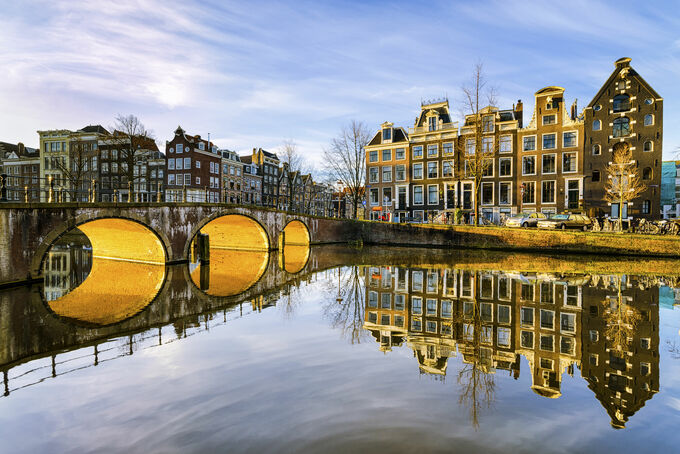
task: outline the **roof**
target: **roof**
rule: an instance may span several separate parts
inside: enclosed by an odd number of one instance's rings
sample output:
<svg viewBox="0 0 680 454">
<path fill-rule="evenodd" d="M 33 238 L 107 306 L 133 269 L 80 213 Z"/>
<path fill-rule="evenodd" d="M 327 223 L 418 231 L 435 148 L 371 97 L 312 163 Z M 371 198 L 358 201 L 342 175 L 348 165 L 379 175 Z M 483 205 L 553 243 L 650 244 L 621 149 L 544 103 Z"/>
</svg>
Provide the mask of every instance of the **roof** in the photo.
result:
<svg viewBox="0 0 680 454">
<path fill-rule="evenodd" d="M 402 127 L 394 127 L 393 130 L 393 137 L 391 143 L 396 143 L 408 141 L 408 135 Z M 369 142 L 367 146 L 378 145 L 382 145 L 382 130 L 379 130 Z"/>
<path fill-rule="evenodd" d="M 562 87 L 556 86 L 549 86 L 539 90 L 534 94 L 537 95 L 542 95 L 552 93 L 562 93 L 566 90 Z"/>
<path fill-rule="evenodd" d="M 5 159 L 9 155 L 13 153 L 18 157 L 34 158 L 39 156 L 39 150 L 34 148 L 29 147 L 25 147 L 22 143 L 14 144 L 9 143 L 5 142 L 0 142 L 0 159 Z"/>
<path fill-rule="evenodd" d="M 622 71 L 622 70 L 626 70 L 628 76 L 638 79 L 641 84 L 656 98 L 662 98 L 630 65 L 631 58 L 624 57 L 615 61 L 615 69 L 611 74 L 607 80 L 598 91 L 587 106 L 586 108 L 592 108 L 597 102 L 607 88 Z"/>
<path fill-rule="evenodd" d="M 89 125 L 77 131 L 79 132 L 104 134 L 108 136 L 109 133 L 105 128 L 100 125 Z"/>
<path fill-rule="evenodd" d="M 243 163 L 248 164 L 252 164 L 252 155 L 247 155 L 245 156 L 240 156 L 240 161 Z"/>
</svg>

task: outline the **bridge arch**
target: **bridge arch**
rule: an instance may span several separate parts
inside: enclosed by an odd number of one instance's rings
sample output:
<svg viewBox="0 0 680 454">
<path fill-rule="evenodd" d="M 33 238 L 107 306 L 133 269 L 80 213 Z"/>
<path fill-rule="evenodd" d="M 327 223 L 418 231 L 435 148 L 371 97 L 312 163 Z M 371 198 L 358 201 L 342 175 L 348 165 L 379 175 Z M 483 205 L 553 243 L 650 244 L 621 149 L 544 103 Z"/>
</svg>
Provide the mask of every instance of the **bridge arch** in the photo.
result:
<svg viewBox="0 0 680 454">
<path fill-rule="evenodd" d="M 251 216 L 234 211 L 219 212 L 207 217 L 193 227 L 190 232 L 184 250 L 184 257 L 189 258 L 193 241 L 198 233 L 203 233 L 209 235 L 210 249 L 225 249 L 247 251 L 268 251 L 270 247 L 269 233 L 260 221 Z"/>
<path fill-rule="evenodd" d="M 77 216 L 52 228 L 45 236 L 36 249 L 31 264 L 30 269 L 32 276 L 41 276 L 43 264 L 51 247 L 60 237 L 76 228 L 80 229 L 88 238 L 92 246 L 93 256 L 147 264 L 164 265 L 168 260 L 168 255 L 171 248 L 171 243 L 166 235 L 150 226 L 143 218 L 137 217 L 132 212 L 124 216 L 105 214 L 90 216 L 86 214 Z"/>
<path fill-rule="evenodd" d="M 299 219 L 293 219 L 287 223 L 282 231 L 282 240 L 280 246 L 279 257 L 281 269 L 292 274 L 296 274 L 302 271 L 307 264 L 310 253 L 310 244 L 311 236 L 307 225 Z"/>
<path fill-rule="evenodd" d="M 284 238 L 282 246 L 309 246 L 311 239 L 311 237 L 309 229 L 305 223 L 298 219 L 293 219 L 287 223 L 282 231 L 284 235 Z"/>
</svg>

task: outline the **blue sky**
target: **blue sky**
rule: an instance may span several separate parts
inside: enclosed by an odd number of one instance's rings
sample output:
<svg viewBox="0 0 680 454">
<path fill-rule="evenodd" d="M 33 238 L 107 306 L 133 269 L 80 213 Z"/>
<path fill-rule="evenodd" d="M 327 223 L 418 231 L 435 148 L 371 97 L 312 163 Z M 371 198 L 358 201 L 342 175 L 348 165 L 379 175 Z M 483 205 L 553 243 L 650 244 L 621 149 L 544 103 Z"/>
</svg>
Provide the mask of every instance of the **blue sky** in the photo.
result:
<svg viewBox="0 0 680 454">
<path fill-rule="evenodd" d="M 144 0 L 136 1 L 0 1 L 0 60 L 3 74 L 0 78 L 0 141 L 38 143 L 37 129 L 79 128 L 87 124 L 111 125 L 117 113 L 138 115 L 163 145 L 179 123 L 191 134 L 209 135 L 221 147 L 246 152 L 254 146 L 276 150 L 286 139 L 293 139 L 313 164 L 321 165 L 323 148 L 349 119 L 359 119 L 374 128 L 387 119 L 405 127 L 411 127 L 422 100 L 448 96 L 453 112 L 460 112 L 460 87 L 469 79 L 475 62 L 483 61 L 488 81 L 498 89 L 500 108 L 510 107 L 518 98 L 525 102 L 525 123 L 533 112 L 533 93 L 546 85 L 565 86 L 568 104 L 577 97 L 580 109 L 586 105 L 614 68 L 613 62 L 620 57 L 632 57 L 632 65 L 664 98 L 664 157 L 668 159 L 680 144 L 680 131 L 673 126 L 680 118 L 680 16 L 677 2 L 520 1 L 264 2 L 253 0 L 245 2 Z"/>
</svg>

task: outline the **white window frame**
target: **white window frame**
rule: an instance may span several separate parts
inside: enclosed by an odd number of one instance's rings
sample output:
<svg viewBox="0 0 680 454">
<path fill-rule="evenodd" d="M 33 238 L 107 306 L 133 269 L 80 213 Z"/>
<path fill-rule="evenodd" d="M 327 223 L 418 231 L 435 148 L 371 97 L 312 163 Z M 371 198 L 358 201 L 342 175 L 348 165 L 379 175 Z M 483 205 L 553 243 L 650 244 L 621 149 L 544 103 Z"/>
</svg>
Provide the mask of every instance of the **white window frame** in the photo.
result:
<svg viewBox="0 0 680 454">
<path fill-rule="evenodd" d="M 422 185 L 415 185 L 411 188 L 413 188 L 412 194 L 413 198 L 413 205 L 421 206 L 424 205 L 424 192 L 423 194 L 424 186 Z M 416 195 L 416 191 L 415 193 L 416 188 L 420 188 L 421 192 L 421 202 L 419 203 L 417 202 Z"/>
<path fill-rule="evenodd" d="M 513 177 L 514 172 L 513 171 L 513 157 L 501 157 L 498 159 L 499 163 L 499 167 L 498 177 L 500 178 L 504 178 Z M 510 161 L 510 174 L 508 175 L 501 175 L 501 161 L 506 161 L 504 160 Z"/>
<path fill-rule="evenodd" d="M 423 159 L 424 154 L 423 147 L 422 145 L 416 145 L 418 146 L 413 146 L 412 151 L 412 159 Z M 420 149 L 420 156 L 416 156 L 416 150 L 419 149 Z"/>
<path fill-rule="evenodd" d="M 555 180 L 542 180 L 541 183 L 541 204 L 549 205 L 553 205 L 556 204 L 557 198 L 557 181 Z M 543 198 L 543 188 L 546 183 L 553 183 L 554 185 L 553 197 L 554 197 L 553 201 L 544 201 Z"/>
<path fill-rule="evenodd" d="M 602 129 L 602 121 L 598 119 L 594 119 L 591 126 L 592 131 L 601 131 Z M 596 126 L 597 123 L 597 128 Z"/>
<path fill-rule="evenodd" d="M 426 178 L 429 179 L 438 179 L 439 177 L 439 168 L 438 161 L 427 161 L 427 173 Z M 429 172 L 431 163 L 432 164 L 434 164 L 435 176 L 431 177 Z"/>
<path fill-rule="evenodd" d="M 577 173 L 578 171 L 579 164 L 578 159 L 578 152 L 576 151 L 572 151 L 568 152 L 563 152 L 562 155 L 562 173 L 565 174 L 570 174 Z M 576 163 L 575 168 L 576 169 L 567 171 L 564 167 L 564 157 L 569 154 L 573 154 L 575 157 L 575 161 Z"/>
<path fill-rule="evenodd" d="M 443 160 L 442 163 L 442 170 L 441 172 L 442 178 L 450 178 L 454 176 L 455 175 L 454 164 L 454 160 L 450 159 L 452 160 Z M 450 168 L 451 170 L 451 175 L 445 175 L 444 168 L 444 163 L 448 163 L 447 162 L 451 164 Z"/>
<path fill-rule="evenodd" d="M 427 187 L 428 190 L 427 195 L 427 205 L 438 205 L 439 203 L 439 185 L 437 184 L 428 184 Z M 430 188 L 432 188 L 432 187 L 436 188 L 435 194 L 436 196 L 436 200 L 434 203 L 430 202 L 430 196 L 429 198 L 430 192 Z"/>
<path fill-rule="evenodd" d="M 415 180 L 423 180 L 424 178 L 423 166 L 423 162 L 418 162 L 420 163 L 413 163 L 412 166 L 412 179 Z M 419 178 L 415 176 L 415 168 L 416 166 L 420 166 L 421 171 L 421 175 Z"/>
<path fill-rule="evenodd" d="M 544 133 L 546 134 L 541 134 L 541 150 L 553 150 L 557 149 L 558 145 L 556 134 L 557 133 Z M 547 136 L 554 136 L 555 140 L 554 141 L 555 146 L 551 148 L 547 148 L 544 146 L 545 142 L 544 141 Z"/>
<path fill-rule="evenodd" d="M 527 156 L 522 156 L 522 165 L 521 169 L 522 169 L 521 175 L 524 176 L 533 176 L 537 175 L 537 171 L 536 160 L 537 155 L 525 155 Z M 532 173 L 526 173 L 524 172 L 525 168 L 524 163 L 525 159 L 529 159 L 527 158 L 533 158 L 534 160 L 534 172 Z"/>
<path fill-rule="evenodd" d="M 494 178 L 495 176 L 495 159 L 491 158 L 484 158 L 485 161 L 490 161 L 491 164 L 490 167 L 491 172 L 490 175 L 483 175 L 482 178 Z M 487 167 L 486 171 L 490 170 Z"/>
<path fill-rule="evenodd" d="M 523 195 L 520 195 L 520 196 L 522 200 L 522 205 L 536 205 L 536 181 L 531 180 L 533 181 L 525 181 L 521 182 L 528 186 L 529 184 L 533 184 L 534 186 L 534 194 L 533 201 L 531 202 L 524 202 L 523 199 Z"/>
<path fill-rule="evenodd" d="M 591 154 L 595 156 L 597 156 L 601 155 L 601 145 L 599 144 L 593 144 L 591 147 Z M 597 150 L 597 153 L 594 151 Z"/>
<path fill-rule="evenodd" d="M 392 160 L 392 150 L 390 149 L 382 149 L 380 153 L 381 162 L 393 161 Z M 389 159 L 385 159 L 384 156 L 385 156 L 385 152 L 389 153 Z"/>
<path fill-rule="evenodd" d="M 427 144 L 426 158 L 435 158 L 439 156 L 439 149 L 438 144 Z M 434 154 L 430 154 L 430 150 L 434 149 Z"/>
<path fill-rule="evenodd" d="M 395 181 L 406 181 L 407 179 L 407 169 L 405 164 L 397 164 L 399 165 L 395 165 L 395 171 L 394 169 L 395 175 Z M 397 168 L 398 168 L 401 167 L 403 168 L 403 173 L 404 177 L 401 179 L 397 178 L 398 174 Z"/>
<path fill-rule="evenodd" d="M 480 186 L 480 205 L 485 206 L 493 206 L 495 203 L 495 187 L 494 182 L 482 182 Z M 491 203 L 484 203 L 483 193 L 484 185 L 489 185 L 489 183 L 492 187 L 491 191 L 492 199 Z"/>
<path fill-rule="evenodd" d="M 537 147 L 536 141 L 537 137 L 537 135 L 533 134 L 535 135 L 526 135 L 522 137 L 522 152 L 532 152 L 536 151 Z M 529 150 L 525 149 L 525 140 L 526 138 L 530 138 L 533 137 L 534 141 L 534 148 Z"/>
<path fill-rule="evenodd" d="M 499 202 L 498 205 L 503 206 L 512 206 L 513 202 L 513 181 L 500 181 L 498 187 L 499 191 L 498 193 L 499 199 L 498 197 Z M 500 192 L 501 185 L 509 185 L 509 199 L 508 203 L 501 203 Z"/>
<path fill-rule="evenodd" d="M 370 163 L 374 163 L 379 162 L 380 154 L 381 153 L 377 150 L 371 150 L 367 153 L 369 153 L 369 158 L 368 162 Z M 375 159 L 372 158 L 372 154 L 375 153 Z"/>
<path fill-rule="evenodd" d="M 555 114 L 544 114 L 546 115 L 542 115 L 542 125 L 544 126 L 549 125 L 553 125 L 557 124 L 557 115 Z M 546 123 L 546 118 L 550 118 L 550 117 L 554 118 L 554 121 L 549 123 Z"/>
<path fill-rule="evenodd" d="M 512 135 L 501 135 L 499 139 L 499 153 L 512 153 L 513 151 L 513 146 Z M 510 146 L 509 150 L 505 151 L 503 151 L 503 147 L 504 139 L 507 139 L 505 138 L 510 139 L 506 142 L 508 142 Z"/>
<path fill-rule="evenodd" d="M 557 174 L 557 163 L 556 156 L 557 158 L 557 153 L 546 153 L 541 155 L 541 174 L 544 175 L 552 175 Z M 546 172 L 544 168 L 544 164 L 543 159 L 546 156 L 553 156 L 554 160 L 554 171 L 550 172 Z"/>
<path fill-rule="evenodd" d="M 655 124 L 655 115 L 653 114 L 646 114 L 643 118 L 643 126 L 654 126 Z M 651 123 L 647 124 L 646 121 L 647 117 L 650 117 L 651 119 Z"/>
<path fill-rule="evenodd" d="M 568 130 L 562 132 L 562 148 L 576 148 L 578 147 L 579 139 L 578 130 Z M 575 144 L 572 146 L 568 146 L 566 145 L 564 140 L 565 134 L 569 134 L 567 133 L 575 133 Z"/>
<path fill-rule="evenodd" d="M 380 178 L 383 183 L 390 183 L 393 181 L 392 174 L 393 170 L 392 166 L 382 166 L 381 169 Z M 390 178 L 385 180 L 384 176 L 386 168 L 390 170 Z"/>
</svg>

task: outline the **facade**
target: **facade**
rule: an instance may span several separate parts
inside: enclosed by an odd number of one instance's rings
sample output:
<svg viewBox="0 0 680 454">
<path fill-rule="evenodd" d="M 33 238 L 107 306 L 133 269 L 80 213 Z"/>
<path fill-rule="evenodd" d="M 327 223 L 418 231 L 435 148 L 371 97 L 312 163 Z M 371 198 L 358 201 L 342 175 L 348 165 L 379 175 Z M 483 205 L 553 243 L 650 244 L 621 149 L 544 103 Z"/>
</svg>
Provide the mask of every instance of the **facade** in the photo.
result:
<svg viewBox="0 0 680 454">
<path fill-rule="evenodd" d="M 267 151 L 260 148 L 253 148 L 252 157 L 252 161 L 258 165 L 258 170 L 262 178 L 262 189 L 261 200 L 263 205 L 267 206 L 276 207 L 278 203 L 279 196 L 280 176 L 280 169 L 279 171 L 280 162 L 276 154 Z"/>
<path fill-rule="evenodd" d="M 222 160 L 222 190 L 223 194 L 220 201 L 227 203 L 234 203 L 238 204 L 242 203 L 243 199 L 242 189 L 244 181 L 243 169 L 244 165 L 241 161 L 239 155 L 235 152 L 228 150 L 221 150 Z"/>
<path fill-rule="evenodd" d="M 40 202 L 40 157 L 39 150 L 33 148 L 25 147 L 23 143 L 13 144 L 0 142 L 0 175 L 2 179 L 0 186 L 0 201 L 17 202 Z"/>
<path fill-rule="evenodd" d="M 159 151 L 155 151 L 149 155 L 146 161 L 147 167 L 146 165 L 148 187 L 147 201 L 162 202 L 164 198 L 166 165 L 166 161 L 165 154 Z"/>
<path fill-rule="evenodd" d="M 484 219 L 498 224 L 502 217 L 507 217 L 518 212 L 519 197 L 518 172 L 519 161 L 518 133 L 523 123 L 523 105 L 520 99 L 512 109 L 501 110 L 493 106 L 481 108 L 478 115 L 466 115 L 464 125 L 461 129 L 458 145 L 458 165 L 453 190 L 447 189 L 452 198 L 447 198 L 447 209 L 460 208 L 467 213 L 474 212 L 475 186 L 474 175 L 470 174 L 467 160 L 474 156 L 476 144 L 475 135 L 480 130 L 482 135 L 480 142 L 484 154 L 490 161 L 481 182 L 479 190 L 480 214 Z M 476 121 L 482 121 L 481 129 L 477 127 Z"/>
<path fill-rule="evenodd" d="M 662 218 L 667 219 L 680 217 L 680 161 L 664 161 L 662 164 L 661 189 L 661 202 Z"/>
<path fill-rule="evenodd" d="M 584 171 L 587 182 L 585 194 L 587 211 L 591 215 L 608 215 L 613 218 L 619 218 L 619 204 L 608 204 L 604 199 L 604 188 L 607 177 L 605 167 L 611 161 L 614 147 L 617 143 L 627 143 L 630 147 L 647 190 L 627 206 L 623 206 L 623 217 L 657 219 L 661 212 L 660 208 L 663 116 L 663 99 L 630 65 L 631 58 L 621 58 L 615 62 L 615 69 L 608 79 L 585 109 L 585 121 Z"/>
<path fill-rule="evenodd" d="M 582 119 L 577 118 L 576 101 L 567 109 L 563 88 L 552 86 L 543 88 L 535 93 L 535 101 L 534 112 L 530 123 L 519 131 L 518 176 L 520 211 L 528 212 L 559 213 L 566 211 L 572 212 L 584 209 L 583 182 L 583 149 L 584 139 Z"/>
<path fill-rule="evenodd" d="M 253 162 L 252 156 L 241 156 L 240 160 L 243 166 L 243 179 L 242 190 L 243 194 L 242 203 L 247 204 L 260 205 L 262 202 L 262 184 L 263 178 L 257 164 Z"/>
<path fill-rule="evenodd" d="M 375 220 L 385 214 L 392 214 L 395 220 L 403 220 L 412 213 L 409 181 L 411 180 L 409 168 L 409 142 L 408 135 L 403 128 L 395 128 L 391 122 L 382 123 L 381 128 L 365 148 L 366 156 L 366 182 L 368 219 Z M 422 193 L 418 200 L 418 207 L 422 206 Z"/>
<path fill-rule="evenodd" d="M 214 145 L 198 135 L 194 136 L 186 134 L 182 128 L 178 127 L 172 140 L 166 143 L 166 164 L 167 168 L 166 191 L 166 201 L 207 202 L 216 203 L 221 200 L 221 177 L 220 173 L 222 161 L 222 156 Z"/>
</svg>

